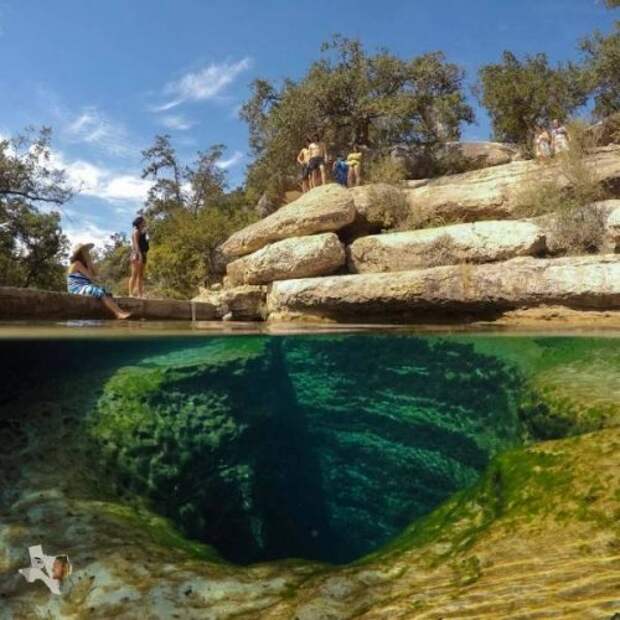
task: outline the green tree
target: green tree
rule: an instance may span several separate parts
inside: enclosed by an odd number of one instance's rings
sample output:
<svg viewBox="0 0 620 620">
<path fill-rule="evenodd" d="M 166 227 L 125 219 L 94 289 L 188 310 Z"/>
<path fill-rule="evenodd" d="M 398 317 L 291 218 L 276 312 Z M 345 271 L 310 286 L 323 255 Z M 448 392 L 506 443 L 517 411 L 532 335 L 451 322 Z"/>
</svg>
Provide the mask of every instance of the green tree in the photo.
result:
<svg viewBox="0 0 620 620">
<path fill-rule="evenodd" d="M 121 232 L 112 234 L 102 250 L 97 254 L 95 258 L 98 274 L 98 278 L 105 286 L 109 290 L 115 294 L 127 294 L 127 281 L 130 270 L 130 263 L 131 245 L 126 234 Z"/>
<path fill-rule="evenodd" d="M 218 164 L 225 150 L 224 145 L 215 145 L 198 153 L 195 161 L 186 167 L 181 164 L 169 136 L 156 136 L 153 146 L 143 152 L 145 163 L 142 177 L 151 179 L 154 183 L 147 197 L 143 214 L 148 218 L 152 242 L 147 273 L 151 291 L 166 296 L 184 298 L 195 295 L 200 285 L 219 277 L 221 268 L 218 258 L 217 247 L 232 233 L 255 219 L 253 211 L 247 209 L 243 190 L 226 191 L 227 183 L 226 172 Z M 116 246 L 110 247 L 104 261 L 114 265 L 119 253 L 125 255 L 123 248 L 126 240 L 118 237 Z"/>
<path fill-rule="evenodd" d="M 60 207 L 73 197 L 64 172 L 53 164 L 50 146 L 51 140 L 51 129 L 43 128 L 36 134 L 32 129 L 17 138 L 0 140 L 0 285 L 35 287 L 60 290 L 64 288 L 64 269 L 61 263 L 67 252 L 68 242 L 60 227 L 60 214 L 56 211 L 45 212 L 40 209 L 42 205 Z"/>
<path fill-rule="evenodd" d="M 446 61 L 442 53 L 436 52 L 405 60 L 382 49 L 373 55 L 367 53 L 359 40 L 336 36 L 322 47 L 322 56 L 299 81 L 285 80 L 280 88 L 265 80 L 255 80 L 251 97 L 242 108 L 242 118 L 249 124 L 250 146 L 256 159 L 248 171 L 247 185 L 258 194 L 265 190 L 278 195 L 296 173 L 295 158 L 308 133 L 319 133 L 332 152 L 345 151 L 355 142 L 365 144 L 378 150 L 396 143 L 406 143 L 430 150 L 443 140 L 458 138 L 461 122 L 473 122 L 473 111 L 467 103 L 462 89 L 463 73 L 459 67 Z"/>
<path fill-rule="evenodd" d="M 610 35 L 606 36 L 596 31 L 592 36 L 582 41 L 580 46 L 585 56 L 585 66 L 595 104 L 594 112 L 597 117 L 602 118 L 620 112 L 620 21 L 616 21 L 614 30 Z M 617 1 L 615 6 L 619 5 Z"/>
<path fill-rule="evenodd" d="M 479 72 L 479 81 L 475 89 L 477 96 L 490 115 L 495 139 L 506 142 L 525 144 L 531 139 L 534 128 L 539 123 L 548 124 L 554 118 L 564 119 L 587 102 L 588 86 L 582 68 L 570 63 L 555 67 L 550 66 L 547 56 L 543 53 L 527 57 L 522 61 L 509 51 L 504 51 L 501 63 L 483 66 Z"/>
</svg>

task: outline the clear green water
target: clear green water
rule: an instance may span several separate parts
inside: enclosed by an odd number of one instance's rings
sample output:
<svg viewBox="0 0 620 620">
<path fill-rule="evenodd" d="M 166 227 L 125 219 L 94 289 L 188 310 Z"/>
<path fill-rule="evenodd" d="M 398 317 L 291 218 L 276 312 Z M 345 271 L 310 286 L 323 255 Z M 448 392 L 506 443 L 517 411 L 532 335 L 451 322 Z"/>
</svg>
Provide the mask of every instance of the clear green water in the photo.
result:
<svg viewBox="0 0 620 620">
<path fill-rule="evenodd" d="M 209 544 L 222 559 L 241 564 L 294 557 L 346 564 L 387 544 L 415 519 L 427 514 L 458 490 L 473 484 L 496 453 L 528 442 L 592 430 L 620 421 L 620 340 L 612 337 L 577 337 L 374 334 L 242 336 L 107 338 L 16 338 L 0 341 L 0 440 L 2 444 L 0 502 L 10 505 L 12 483 L 29 473 L 29 464 L 47 453 L 52 484 L 68 487 L 62 471 L 91 471 L 89 492 L 126 506 L 140 505 L 169 518 L 185 539 Z M 56 448 L 42 453 L 42 440 Z"/>
</svg>

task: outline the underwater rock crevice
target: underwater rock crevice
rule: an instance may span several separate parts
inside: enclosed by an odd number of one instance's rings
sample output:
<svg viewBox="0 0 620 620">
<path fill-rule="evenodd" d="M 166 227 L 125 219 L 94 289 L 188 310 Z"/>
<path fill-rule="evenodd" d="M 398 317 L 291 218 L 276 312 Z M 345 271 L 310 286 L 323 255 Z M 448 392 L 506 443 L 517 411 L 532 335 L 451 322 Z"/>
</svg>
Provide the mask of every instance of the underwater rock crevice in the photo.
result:
<svg viewBox="0 0 620 620">
<path fill-rule="evenodd" d="M 240 564 L 294 557 L 338 563 L 347 563 L 381 546 L 415 518 L 425 514 L 457 490 L 474 482 L 493 454 L 520 441 L 520 428 L 514 404 L 515 381 L 502 363 L 477 353 L 469 345 L 404 337 L 356 336 L 337 338 L 257 338 L 245 352 L 217 362 L 205 348 L 204 357 L 180 353 L 175 363 L 144 364 L 120 369 L 108 383 L 90 421 L 90 435 L 121 488 L 148 497 L 158 511 L 172 519 L 186 535 L 214 546 L 227 560 Z"/>
</svg>

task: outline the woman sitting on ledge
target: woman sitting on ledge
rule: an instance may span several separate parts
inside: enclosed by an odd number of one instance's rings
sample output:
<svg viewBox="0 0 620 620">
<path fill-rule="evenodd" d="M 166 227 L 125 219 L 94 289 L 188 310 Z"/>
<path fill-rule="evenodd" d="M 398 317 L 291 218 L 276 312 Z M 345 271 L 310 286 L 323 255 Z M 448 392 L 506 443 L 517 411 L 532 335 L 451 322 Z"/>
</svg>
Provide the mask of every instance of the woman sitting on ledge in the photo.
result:
<svg viewBox="0 0 620 620">
<path fill-rule="evenodd" d="M 102 301 L 103 305 L 113 313 L 117 319 L 126 319 L 130 317 L 130 313 L 123 311 L 114 301 L 111 296 L 103 287 L 96 285 L 93 281 L 95 277 L 95 272 L 89 252 L 94 244 L 90 243 L 86 244 L 79 244 L 75 247 L 70 259 L 70 266 L 68 270 L 67 281 L 68 292 L 72 294 L 91 296 L 96 298 Z"/>
</svg>

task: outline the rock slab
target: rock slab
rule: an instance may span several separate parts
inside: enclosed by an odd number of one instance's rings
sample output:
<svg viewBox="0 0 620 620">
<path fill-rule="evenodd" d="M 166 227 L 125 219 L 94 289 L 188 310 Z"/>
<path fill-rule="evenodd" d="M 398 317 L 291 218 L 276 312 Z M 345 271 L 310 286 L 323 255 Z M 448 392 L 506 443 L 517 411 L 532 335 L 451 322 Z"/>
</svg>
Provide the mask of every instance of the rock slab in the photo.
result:
<svg viewBox="0 0 620 620">
<path fill-rule="evenodd" d="M 496 316 L 507 310 L 542 305 L 560 305 L 577 309 L 620 309 L 620 255 L 601 255 L 553 259 L 517 258 L 508 261 L 478 265 L 467 264 L 385 274 L 375 273 L 274 282 L 268 298 L 269 319 L 278 319 L 298 316 L 347 321 L 394 322 L 406 320 L 450 318 L 474 315 L 478 318 Z"/>
<path fill-rule="evenodd" d="M 486 219 L 513 219 L 520 192 L 527 183 L 559 179 L 560 185 L 568 186 L 568 181 L 562 176 L 557 163 L 544 166 L 534 161 L 515 161 L 508 164 L 438 178 L 427 181 L 424 185 L 407 189 L 406 193 L 411 216 L 420 222 L 442 219 L 448 221 L 460 220 L 469 222 Z M 620 179 L 620 146 L 610 146 L 594 149 L 586 158 L 586 162 L 597 174 L 599 179 L 613 189 L 617 189 Z"/>
<path fill-rule="evenodd" d="M 376 183 L 352 188 L 350 191 L 353 198 L 356 215 L 353 223 L 343 230 L 343 236 L 348 239 L 353 239 L 363 235 L 367 235 L 396 227 L 407 219 L 409 212 L 406 194 L 398 187 L 384 183 Z"/>
<path fill-rule="evenodd" d="M 385 272 L 396 272 L 442 265 L 452 265 L 460 263 L 481 263 L 505 260 L 518 256 L 537 255 L 545 250 L 545 235 L 535 223 L 520 221 L 483 221 L 469 224 L 457 224 L 445 227 L 393 233 L 363 237 L 353 242 L 349 249 L 349 268 L 352 273 Z"/>
<path fill-rule="evenodd" d="M 214 308 L 214 318 L 220 319 L 244 321 L 260 321 L 266 318 L 266 299 L 267 289 L 263 286 L 246 285 L 216 290 L 206 290 L 191 300 L 197 306 L 204 304 Z"/>
<path fill-rule="evenodd" d="M 227 266 L 227 274 L 230 284 L 265 284 L 278 280 L 298 278 L 332 274 L 345 263 L 345 254 L 344 247 L 335 233 L 325 233 L 321 234 L 301 237 L 294 237 L 273 243 L 251 254 L 235 260 Z"/>
<path fill-rule="evenodd" d="M 338 184 L 328 184 L 314 189 L 260 221 L 253 224 L 232 235 L 220 248 L 225 258 L 233 258 L 245 255 L 260 249 L 269 244 L 286 238 L 310 235 L 323 232 L 334 232 L 353 222 L 355 218 L 355 210 L 351 193 Z"/>
</svg>

